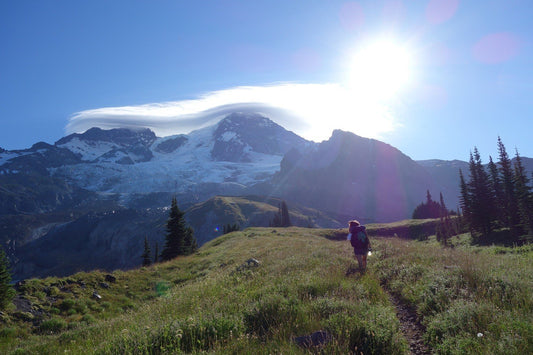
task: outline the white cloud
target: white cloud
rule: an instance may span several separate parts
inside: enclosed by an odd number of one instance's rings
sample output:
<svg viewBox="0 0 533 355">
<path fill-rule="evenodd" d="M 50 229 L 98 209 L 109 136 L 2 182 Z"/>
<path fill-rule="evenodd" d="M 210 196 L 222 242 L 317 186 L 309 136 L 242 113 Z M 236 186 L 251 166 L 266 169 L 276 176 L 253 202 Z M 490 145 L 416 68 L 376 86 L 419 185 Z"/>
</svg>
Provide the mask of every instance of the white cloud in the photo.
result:
<svg viewBox="0 0 533 355">
<path fill-rule="evenodd" d="M 102 108 L 83 111 L 74 114 L 66 127 L 66 133 L 83 132 L 92 127 L 99 127 L 105 129 L 124 127 L 146 127 L 151 129 L 159 136 L 165 136 L 184 133 L 213 124 L 226 115 L 232 112 L 260 112 L 287 129 L 291 130 L 307 139 L 318 141 L 329 138 L 333 129 L 343 129 L 367 137 L 379 138 L 382 133 L 392 131 L 397 124 L 387 105 L 372 99 L 338 84 L 304 84 L 285 83 L 267 86 L 243 86 L 207 93 L 198 99 L 130 106 Z"/>
</svg>

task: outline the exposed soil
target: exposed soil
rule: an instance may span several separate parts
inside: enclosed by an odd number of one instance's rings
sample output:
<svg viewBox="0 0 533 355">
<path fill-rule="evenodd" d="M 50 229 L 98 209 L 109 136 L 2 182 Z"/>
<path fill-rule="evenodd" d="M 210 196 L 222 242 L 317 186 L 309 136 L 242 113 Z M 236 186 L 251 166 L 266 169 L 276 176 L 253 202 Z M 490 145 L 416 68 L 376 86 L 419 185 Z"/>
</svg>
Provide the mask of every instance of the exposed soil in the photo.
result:
<svg viewBox="0 0 533 355">
<path fill-rule="evenodd" d="M 401 301 L 398 297 L 390 293 L 389 292 L 389 297 L 392 303 L 395 305 L 397 316 L 400 321 L 400 325 L 402 332 L 409 343 L 410 351 L 411 354 L 430 354 L 432 353 L 423 341 L 423 335 L 425 332 L 425 328 L 421 323 L 416 313 L 415 309 Z"/>
</svg>

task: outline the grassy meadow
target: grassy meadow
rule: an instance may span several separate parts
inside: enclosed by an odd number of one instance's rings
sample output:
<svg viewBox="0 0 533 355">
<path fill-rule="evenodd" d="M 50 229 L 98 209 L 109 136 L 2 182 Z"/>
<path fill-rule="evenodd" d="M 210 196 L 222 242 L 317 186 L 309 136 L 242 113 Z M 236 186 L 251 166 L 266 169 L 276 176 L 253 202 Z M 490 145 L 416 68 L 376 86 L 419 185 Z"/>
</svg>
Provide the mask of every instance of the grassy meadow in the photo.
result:
<svg viewBox="0 0 533 355">
<path fill-rule="evenodd" d="M 369 258 L 369 270 L 363 274 L 354 271 L 357 265 L 348 242 L 342 240 L 347 231 L 298 228 L 285 228 L 251 228 L 222 236 L 206 244 L 194 255 L 130 271 L 116 271 L 111 273 L 117 280 L 110 281 L 104 272 L 79 273 L 68 277 L 27 280 L 18 293 L 19 311 L 13 307 L 0 315 L 0 353 L 41 354 L 73 353 L 118 354 L 202 353 L 301 354 L 321 352 L 331 354 L 363 353 L 368 354 L 409 354 L 409 341 L 402 332 L 391 294 L 414 309 L 425 328 L 424 340 L 433 352 L 445 354 L 483 353 L 498 354 L 533 353 L 533 247 L 470 247 L 466 235 L 454 238 L 452 248 L 443 248 L 431 237 L 426 242 L 370 235 L 374 252 Z M 306 348 L 298 345 L 295 339 L 318 331 L 328 335 L 327 342 L 319 348 Z M 95 291 L 101 298 L 93 297 Z"/>
</svg>

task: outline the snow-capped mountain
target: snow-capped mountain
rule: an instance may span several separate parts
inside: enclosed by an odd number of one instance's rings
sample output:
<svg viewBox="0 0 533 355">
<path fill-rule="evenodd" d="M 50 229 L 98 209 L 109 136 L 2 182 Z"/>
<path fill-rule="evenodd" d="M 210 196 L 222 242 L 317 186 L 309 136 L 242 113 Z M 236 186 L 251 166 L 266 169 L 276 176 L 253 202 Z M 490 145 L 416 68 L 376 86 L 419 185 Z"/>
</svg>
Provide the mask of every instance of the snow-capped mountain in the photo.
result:
<svg viewBox="0 0 533 355">
<path fill-rule="evenodd" d="M 181 209 L 186 210 L 186 218 L 199 233 L 198 240 L 204 242 L 217 236 L 217 226 L 240 221 L 268 221 L 277 206 L 257 207 L 262 203 L 276 198 L 286 200 L 290 206 L 298 206 L 300 213 L 294 221 L 303 221 L 301 226 L 340 228 L 343 222 L 355 217 L 365 222 L 387 222 L 410 217 L 415 206 L 425 199 L 427 189 L 434 197 L 443 192 L 448 208 L 455 208 L 459 196 L 458 170 L 466 166 L 467 162 L 414 161 L 395 148 L 385 143 L 338 130 L 334 132 L 329 140 L 319 143 L 307 141 L 259 114 L 232 113 L 212 126 L 185 134 L 159 138 L 149 129 L 120 129 L 104 130 L 97 128 L 62 138 L 52 145 L 40 142 L 25 150 L 0 151 L 0 244 L 5 247 L 13 263 L 17 277 L 56 274 L 63 270 L 88 270 L 99 265 L 109 269 L 135 266 L 142 260 L 134 253 L 141 250 L 144 237 L 149 235 L 152 242 L 163 242 L 165 221 L 172 196 L 176 196 Z M 223 208 L 216 197 L 221 195 L 241 198 L 226 201 Z M 533 159 L 522 158 L 527 171 L 533 170 Z M 104 256 L 97 261 L 90 254 L 94 249 Z M 241 201 L 242 211 L 235 208 L 236 201 Z"/>
<path fill-rule="evenodd" d="M 40 143 L 29 150 L 0 153 L 0 175 L 32 170 L 38 165 L 47 171 L 50 176 L 62 179 L 77 186 L 94 192 L 117 193 L 150 193 L 163 191 L 183 194 L 197 190 L 206 184 L 221 184 L 226 190 L 239 191 L 269 178 L 277 171 L 284 154 L 292 148 L 301 149 L 313 144 L 278 125 L 269 119 L 258 114 L 232 113 L 217 124 L 187 134 L 167 137 L 157 137 L 149 129 L 119 129 L 105 130 L 93 128 L 81 134 L 72 134 L 57 141 L 53 146 Z M 55 158 L 50 162 L 50 155 Z"/>
</svg>

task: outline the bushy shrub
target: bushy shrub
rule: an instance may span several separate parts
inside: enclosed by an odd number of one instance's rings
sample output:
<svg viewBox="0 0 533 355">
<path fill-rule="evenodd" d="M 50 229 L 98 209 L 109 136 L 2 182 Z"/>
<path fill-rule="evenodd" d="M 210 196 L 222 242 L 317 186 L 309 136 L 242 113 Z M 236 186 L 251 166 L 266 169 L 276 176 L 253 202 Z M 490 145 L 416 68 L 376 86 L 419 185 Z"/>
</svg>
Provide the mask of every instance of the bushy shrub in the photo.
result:
<svg viewBox="0 0 533 355">
<path fill-rule="evenodd" d="M 326 328 L 332 334 L 340 347 L 345 349 L 345 353 L 380 354 L 402 354 L 406 353 L 408 348 L 404 338 L 399 328 L 399 324 L 394 312 L 387 308 L 376 306 L 367 307 L 366 313 L 347 314 L 341 313 L 332 315 L 326 322 Z"/>
<path fill-rule="evenodd" d="M 57 318 L 53 318 L 48 320 L 43 321 L 39 327 L 39 332 L 43 334 L 50 334 L 57 333 L 66 328 L 67 326 L 67 322 L 62 319 Z"/>
<path fill-rule="evenodd" d="M 59 304 L 59 308 L 63 311 L 67 312 L 74 307 L 74 306 L 76 302 L 72 299 L 65 299 Z"/>
<path fill-rule="evenodd" d="M 244 324 L 247 332 L 256 334 L 262 337 L 269 334 L 281 325 L 289 326 L 295 323 L 299 315 L 300 309 L 297 301 L 285 298 L 278 295 L 273 295 L 267 297 L 259 302 L 254 308 L 245 312 L 244 317 Z"/>
</svg>

